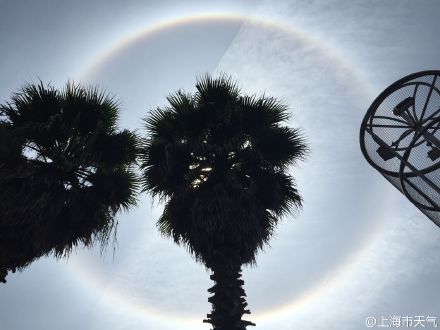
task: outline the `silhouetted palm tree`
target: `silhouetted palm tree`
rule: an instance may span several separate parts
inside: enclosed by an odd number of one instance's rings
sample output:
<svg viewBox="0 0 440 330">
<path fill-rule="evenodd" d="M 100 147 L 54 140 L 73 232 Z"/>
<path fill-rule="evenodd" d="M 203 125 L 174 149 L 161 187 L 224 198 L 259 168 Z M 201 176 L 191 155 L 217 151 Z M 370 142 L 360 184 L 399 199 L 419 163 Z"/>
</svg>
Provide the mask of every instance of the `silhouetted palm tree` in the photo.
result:
<svg viewBox="0 0 440 330">
<path fill-rule="evenodd" d="M 19 92 L 13 95 L 11 102 L 0 106 L 0 281 L 4 281 L 8 271 L 22 268 L 43 255 L 53 254 L 57 257 L 66 256 L 79 243 L 89 247 L 95 241 L 106 242 L 116 224 L 115 215 L 121 208 L 126 209 L 135 203 L 136 178 L 131 167 L 137 156 L 137 139 L 134 133 L 127 130 L 119 131 L 117 127 L 118 105 L 112 98 L 94 88 L 86 88 L 68 83 L 62 91 L 40 85 L 27 85 Z"/>
<path fill-rule="evenodd" d="M 180 91 L 168 97 L 169 107 L 156 109 L 145 119 L 148 135 L 141 150 L 141 164 L 144 189 L 166 201 L 165 209 L 158 221 L 160 232 L 174 239 L 177 244 L 186 246 L 196 259 L 202 262 L 214 272 L 211 278 L 216 284 L 207 291 L 214 294 L 209 299 L 213 306 L 212 312 L 204 322 L 211 323 L 215 329 L 231 330 L 244 329 L 253 323 L 240 319 L 247 312 L 240 266 L 255 263 L 256 254 L 269 240 L 280 218 L 291 210 L 301 207 L 301 198 L 295 186 L 293 178 L 287 172 L 288 167 L 306 155 L 307 148 L 298 130 L 282 125 L 289 118 L 286 106 L 273 98 L 242 95 L 234 82 L 225 76 L 216 79 L 206 76 L 197 82 L 195 95 L 187 94 Z"/>
</svg>

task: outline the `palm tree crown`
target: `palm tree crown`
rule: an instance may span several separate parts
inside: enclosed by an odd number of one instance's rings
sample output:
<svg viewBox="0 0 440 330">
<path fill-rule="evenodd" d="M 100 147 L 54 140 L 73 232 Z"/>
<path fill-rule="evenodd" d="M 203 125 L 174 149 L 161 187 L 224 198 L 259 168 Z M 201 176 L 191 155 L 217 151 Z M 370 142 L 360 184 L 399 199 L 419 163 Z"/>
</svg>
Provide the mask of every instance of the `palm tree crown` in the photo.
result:
<svg viewBox="0 0 440 330">
<path fill-rule="evenodd" d="M 19 92 L 13 95 L 11 103 L 0 105 L 0 206 L 0 280 L 4 280 L 7 271 L 25 267 L 38 257 L 51 253 L 58 257 L 66 255 L 79 243 L 89 246 L 95 241 L 106 242 L 116 223 L 114 216 L 121 208 L 128 208 L 135 203 L 136 178 L 131 168 L 137 156 L 137 139 L 134 132 L 117 130 L 118 104 L 112 98 L 94 88 L 87 88 L 68 83 L 62 91 L 40 85 L 27 85 Z"/>
<path fill-rule="evenodd" d="M 290 166 L 306 155 L 307 148 L 299 131 L 282 124 L 289 118 L 287 107 L 273 98 L 242 95 L 235 82 L 225 75 L 215 79 L 205 76 L 197 82 L 195 95 L 180 91 L 168 97 L 169 107 L 153 110 L 145 120 L 148 136 L 141 151 L 141 164 L 144 189 L 166 201 L 164 212 L 157 222 L 162 233 L 173 238 L 176 243 L 186 246 L 195 257 L 216 273 L 220 265 L 236 266 L 255 262 L 256 254 L 268 241 L 281 216 L 301 206 L 301 199 L 292 177 L 287 171 Z M 217 323 L 216 330 L 222 327 Z"/>
</svg>

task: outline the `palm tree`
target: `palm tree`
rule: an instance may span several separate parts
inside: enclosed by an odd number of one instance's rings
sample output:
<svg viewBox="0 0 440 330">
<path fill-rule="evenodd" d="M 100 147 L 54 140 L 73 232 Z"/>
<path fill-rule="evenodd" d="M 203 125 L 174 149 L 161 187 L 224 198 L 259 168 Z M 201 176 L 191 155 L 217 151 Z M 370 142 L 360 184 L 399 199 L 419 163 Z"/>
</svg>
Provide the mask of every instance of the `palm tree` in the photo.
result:
<svg viewBox="0 0 440 330">
<path fill-rule="evenodd" d="M 288 167 L 304 157 L 308 149 L 299 131 L 282 124 L 289 118 L 287 107 L 273 98 L 242 95 L 235 82 L 225 75 L 215 79 L 207 75 L 197 82 L 195 95 L 179 91 L 168 97 L 169 106 L 152 111 L 144 121 L 148 134 L 140 151 L 143 189 L 166 201 L 164 211 L 158 221 L 158 228 L 165 235 L 173 238 L 175 242 L 187 248 L 197 260 L 213 271 L 211 278 L 216 284 L 207 291 L 213 294 L 209 299 L 213 306 L 212 311 L 204 322 L 211 323 L 214 329 L 233 330 L 244 329 L 254 323 L 240 319 L 246 313 L 251 313 L 246 309 L 245 293 L 242 287 L 241 266 L 255 263 L 257 252 L 268 242 L 280 218 L 287 213 L 301 207 L 301 199 L 292 177 L 287 171 Z"/>
<path fill-rule="evenodd" d="M 136 203 L 135 194 L 137 183 L 132 167 L 137 155 L 137 138 L 132 131 L 117 129 L 118 104 L 114 99 L 94 88 L 86 88 L 70 83 L 61 91 L 49 86 L 45 87 L 41 82 L 37 85 L 29 84 L 13 95 L 10 103 L 0 105 L 0 279 L 4 283 L 7 272 L 24 268 L 40 256 L 52 254 L 58 257 L 67 256 L 76 245 L 90 246 L 96 241 L 106 243 L 116 224 L 115 215 L 121 208 L 125 210 Z"/>
</svg>

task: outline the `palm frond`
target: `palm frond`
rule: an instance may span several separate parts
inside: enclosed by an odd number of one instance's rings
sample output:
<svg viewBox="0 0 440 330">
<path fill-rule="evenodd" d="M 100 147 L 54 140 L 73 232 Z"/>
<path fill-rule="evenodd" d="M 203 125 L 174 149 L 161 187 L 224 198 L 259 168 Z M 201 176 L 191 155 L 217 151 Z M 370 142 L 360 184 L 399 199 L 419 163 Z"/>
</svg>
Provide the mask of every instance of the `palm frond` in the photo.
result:
<svg viewBox="0 0 440 330">
<path fill-rule="evenodd" d="M 91 246 L 95 242 L 106 243 L 116 225 L 115 215 L 118 211 L 135 205 L 138 181 L 132 167 L 136 162 L 139 141 L 135 133 L 127 130 L 119 131 L 117 125 L 119 107 L 114 98 L 94 87 L 85 87 L 68 82 L 61 91 L 49 86 L 45 87 L 41 81 L 38 85 L 28 84 L 12 96 L 12 102 L 0 105 L 1 116 L 0 127 L 0 198 L 0 251 L 8 251 L 8 255 L 0 253 L 0 273 L 5 270 L 22 269 L 41 256 L 53 254 L 57 257 L 67 256 L 77 245 Z"/>
<path fill-rule="evenodd" d="M 158 228 L 165 236 L 172 237 L 175 242 L 186 247 L 196 259 L 208 265 L 220 258 L 230 258 L 241 264 L 246 263 L 253 264 L 257 253 L 269 240 L 280 218 L 288 213 L 301 207 L 301 197 L 291 176 L 287 173 L 289 166 L 306 157 L 308 150 L 305 140 L 300 130 L 287 127 L 286 122 L 290 117 L 288 107 L 274 98 L 252 95 L 242 95 L 237 83 L 225 75 L 215 78 L 205 74 L 196 82 L 196 92 L 192 95 L 178 91 L 168 97 L 169 107 L 155 109 L 144 119 L 147 136 L 141 143 L 140 156 L 143 190 L 166 199 L 165 211 L 158 221 Z"/>
</svg>

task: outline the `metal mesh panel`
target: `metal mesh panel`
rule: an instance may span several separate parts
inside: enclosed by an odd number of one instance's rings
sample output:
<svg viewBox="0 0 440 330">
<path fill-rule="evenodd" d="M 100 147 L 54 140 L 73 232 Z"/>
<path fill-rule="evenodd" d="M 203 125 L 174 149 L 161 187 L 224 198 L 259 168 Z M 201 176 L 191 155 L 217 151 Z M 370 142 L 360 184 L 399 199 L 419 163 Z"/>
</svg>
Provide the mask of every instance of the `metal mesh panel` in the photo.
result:
<svg viewBox="0 0 440 330">
<path fill-rule="evenodd" d="M 361 127 L 360 141 L 363 154 L 371 165 L 377 170 L 435 223 L 440 227 L 440 71 L 424 71 L 406 77 L 398 81 L 385 90 L 371 105 L 365 117 Z"/>
</svg>

